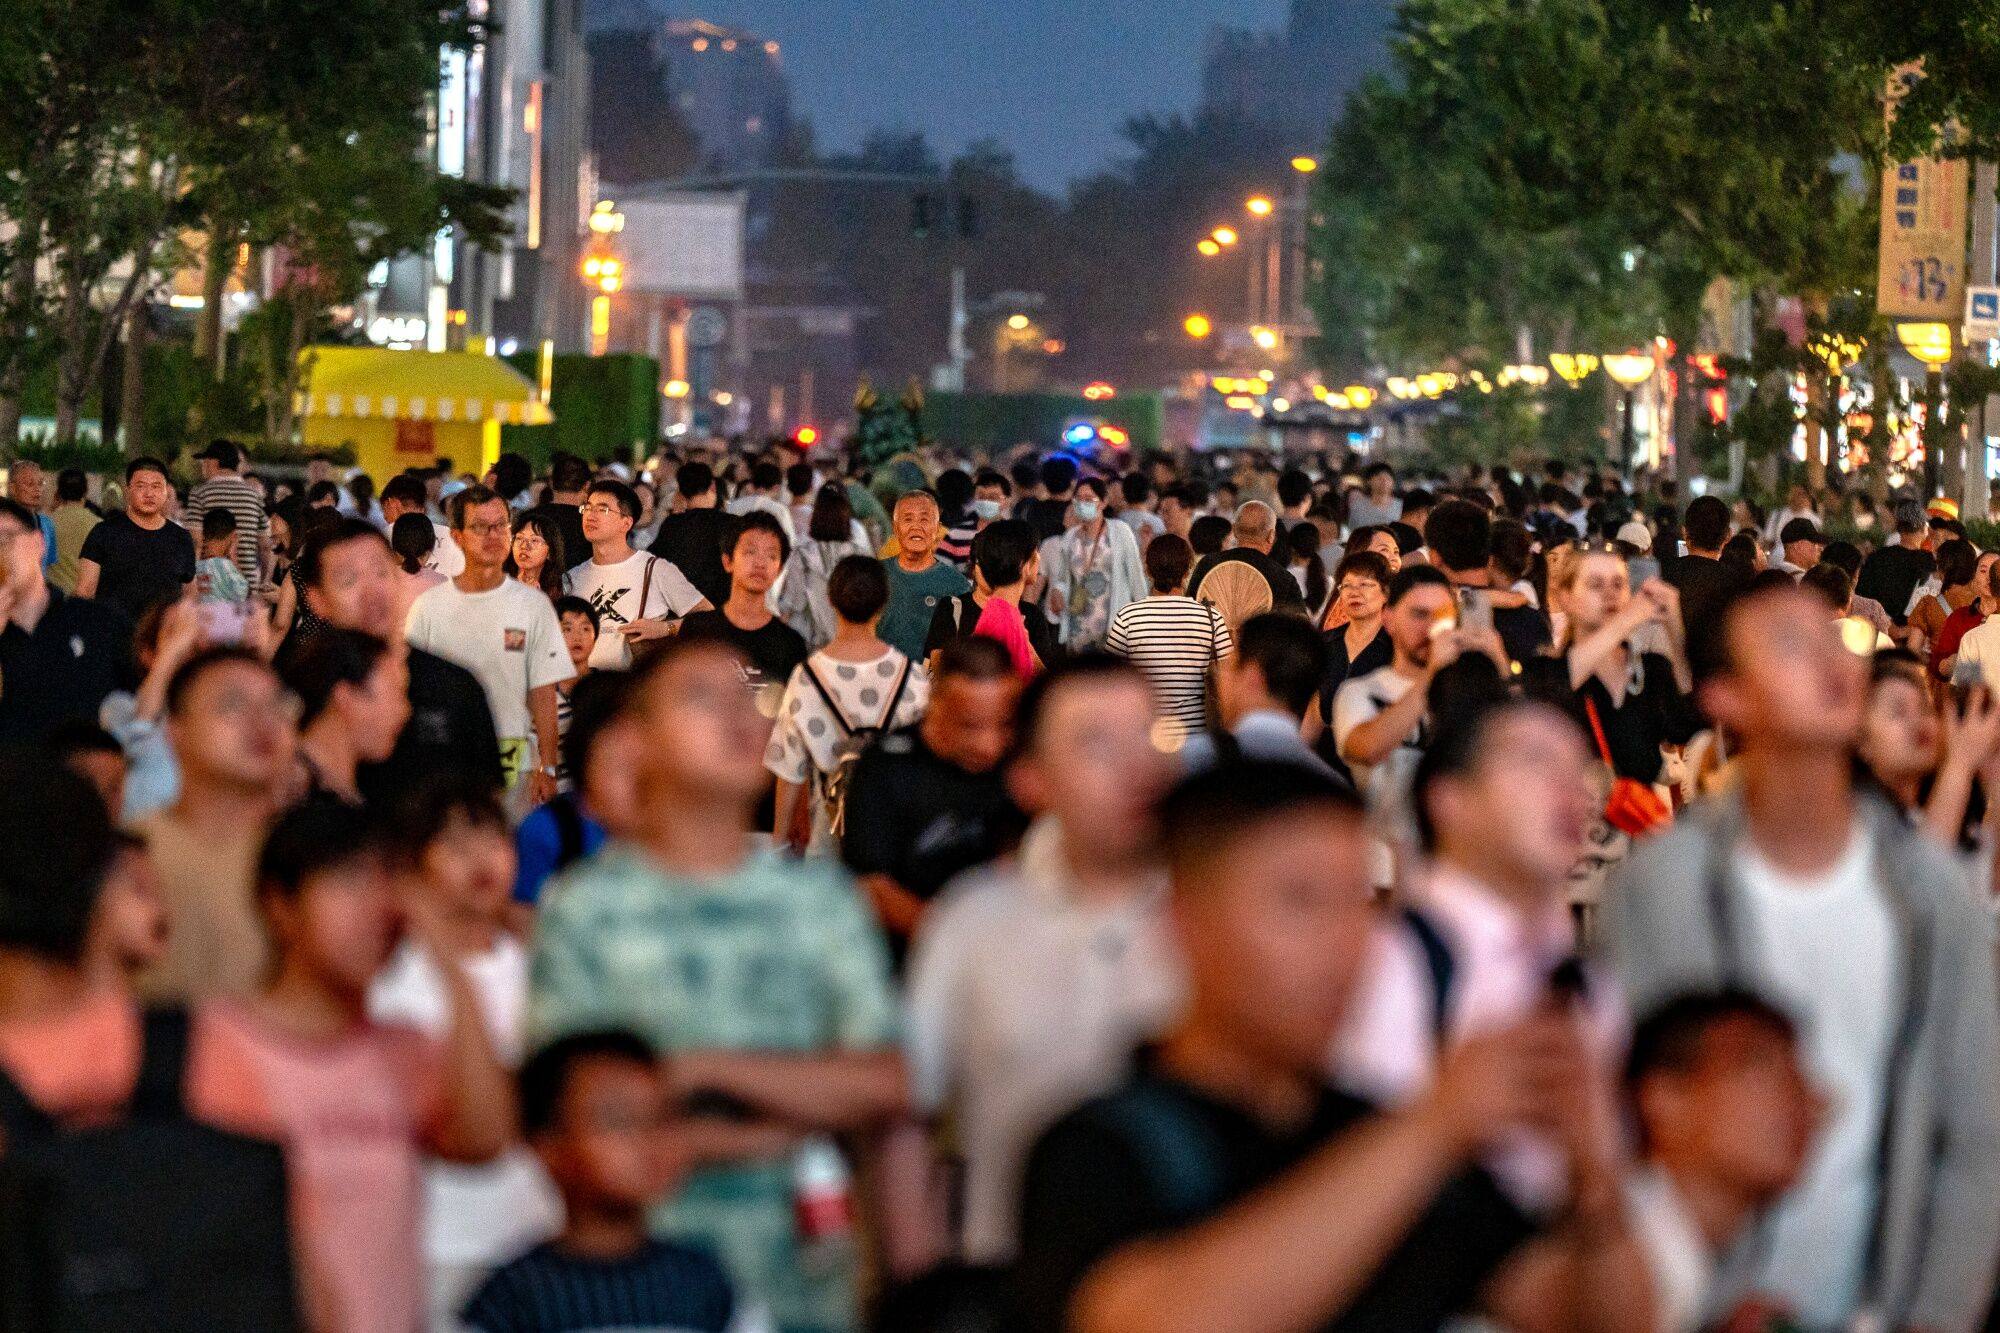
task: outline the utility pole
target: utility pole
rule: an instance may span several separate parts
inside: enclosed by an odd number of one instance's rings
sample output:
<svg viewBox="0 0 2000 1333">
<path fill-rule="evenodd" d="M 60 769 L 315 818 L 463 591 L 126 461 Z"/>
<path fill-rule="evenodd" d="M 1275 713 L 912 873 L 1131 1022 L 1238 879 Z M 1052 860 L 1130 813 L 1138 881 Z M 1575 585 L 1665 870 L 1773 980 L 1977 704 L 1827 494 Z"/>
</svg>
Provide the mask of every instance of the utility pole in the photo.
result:
<svg viewBox="0 0 2000 1333">
<path fill-rule="evenodd" d="M 1994 285 L 1997 271 L 2000 267 L 2000 251 L 1996 251 L 1996 188 L 2000 188 L 2000 169 L 1994 162 L 1982 160 L 1974 163 L 1971 219 L 1972 249 L 1970 271 L 1974 285 Z M 1970 520 L 1986 520 L 1990 516 L 1991 502 L 1989 429 L 2000 420 L 2000 394 L 1985 397 L 1976 416 L 1970 414 L 1974 433 L 1966 442 L 1966 464 L 1962 502 L 1963 517 Z M 1967 344 L 1963 352 L 1970 357 L 1974 350 Z"/>
</svg>

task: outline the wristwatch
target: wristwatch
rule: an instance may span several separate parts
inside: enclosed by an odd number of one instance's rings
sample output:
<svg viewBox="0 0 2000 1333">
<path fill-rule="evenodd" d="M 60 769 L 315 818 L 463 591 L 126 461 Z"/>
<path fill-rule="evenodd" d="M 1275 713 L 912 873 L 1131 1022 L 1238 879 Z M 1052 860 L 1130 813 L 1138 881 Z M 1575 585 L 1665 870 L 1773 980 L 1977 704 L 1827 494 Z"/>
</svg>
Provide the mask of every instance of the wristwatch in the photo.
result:
<svg viewBox="0 0 2000 1333">
<path fill-rule="evenodd" d="M 552 778 L 556 778 L 560 776 L 560 771 L 558 767 L 551 765 L 542 765 L 537 770 L 541 775 Z"/>
</svg>

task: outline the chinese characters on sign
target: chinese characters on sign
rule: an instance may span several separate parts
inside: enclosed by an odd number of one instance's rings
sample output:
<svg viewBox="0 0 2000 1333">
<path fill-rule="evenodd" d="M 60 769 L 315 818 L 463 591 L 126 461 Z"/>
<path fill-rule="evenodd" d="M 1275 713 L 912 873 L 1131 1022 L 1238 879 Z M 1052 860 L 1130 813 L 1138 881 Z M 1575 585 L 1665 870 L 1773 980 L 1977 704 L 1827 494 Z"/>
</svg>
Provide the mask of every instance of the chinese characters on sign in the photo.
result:
<svg viewBox="0 0 2000 1333">
<path fill-rule="evenodd" d="M 1877 307 L 1883 315 L 1901 319 L 1955 322 L 1964 310 L 1967 207 L 1969 178 L 1966 160 L 1930 158 L 1887 164 L 1883 176 Z M 1890 115 L 1907 76 L 1900 72 L 1890 85 Z"/>
</svg>

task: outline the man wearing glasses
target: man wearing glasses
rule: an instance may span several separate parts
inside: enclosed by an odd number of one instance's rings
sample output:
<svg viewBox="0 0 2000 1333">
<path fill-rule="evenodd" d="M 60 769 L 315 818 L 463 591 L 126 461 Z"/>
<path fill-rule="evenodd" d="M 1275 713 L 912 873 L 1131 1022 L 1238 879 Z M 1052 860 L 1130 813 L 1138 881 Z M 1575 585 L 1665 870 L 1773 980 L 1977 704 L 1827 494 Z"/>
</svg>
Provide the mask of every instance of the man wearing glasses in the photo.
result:
<svg viewBox="0 0 2000 1333">
<path fill-rule="evenodd" d="M 124 617 L 108 604 L 66 596 L 45 581 L 45 537 L 35 514 L 13 499 L 0 499 L 0 742 L 38 741 L 64 722 L 95 719 L 103 698 L 117 688 L 129 688 L 138 678 L 131 654 L 131 627 Z"/>
<path fill-rule="evenodd" d="M 574 676 L 553 606 L 544 594 L 507 576 L 503 568 L 512 538 L 507 503 L 486 486 L 469 486 L 452 498 L 452 535 L 466 558 L 465 572 L 422 593 L 410 607 L 406 639 L 412 648 L 434 653 L 471 671 L 484 689 L 494 720 L 510 797 L 522 810 L 556 795 L 558 740 L 556 685 Z"/>
<path fill-rule="evenodd" d="M 675 632 L 681 619 L 697 611 L 714 608 L 673 562 L 633 549 L 629 538 L 640 511 L 640 501 L 629 484 L 605 477 L 589 484 L 581 510 L 583 531 L 592 552 L 589 560 L 572 567 L 565 576 L 565 591 L 589 602 L 599 614 L 601 631 L 588 663 L 593 670 L 623 670 L 632 667 L 634 645 L 658 641 Z"/>
</svg>

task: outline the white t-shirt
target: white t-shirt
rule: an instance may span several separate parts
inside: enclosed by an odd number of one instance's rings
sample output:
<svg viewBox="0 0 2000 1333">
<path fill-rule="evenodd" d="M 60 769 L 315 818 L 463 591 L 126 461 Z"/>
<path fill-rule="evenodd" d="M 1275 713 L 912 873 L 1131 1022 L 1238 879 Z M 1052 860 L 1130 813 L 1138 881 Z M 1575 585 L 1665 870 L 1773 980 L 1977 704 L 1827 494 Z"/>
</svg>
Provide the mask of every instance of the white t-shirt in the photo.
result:
<svg viewBox="0 0 2000 1333">
<path fill-rule="evenodd" d="M 1655 1327 L 1663 1333 L 1696 1333 L 1705 1326 L 1704 1316 L 1717 1265 L 1670 1177 L 1656 1166 L 1641 1167 L 1625 1185 L 1626 1210 L 1653 1279 L 1655 1302 Z"/>
<path fill-rule="evenodd" d="M 590 559 L 569 569 L 564 578 L 564 590 L 589 602 L 600 614 L 600 632 L 588 664 L 596 670 L 625 670 L 632 664 L 629 646 L 616 630 L 637 620 L 679 618 L 691 612 L 702 600 L 702 595 L 672 562 L 645 552 L 635 552 L 623 561 L 604 565 Z"/>
<path fill-rule="evenodd" d="M 1743 942 L 1771 999 L 1798 1022 L 1808 1071 L 1831 1105 L 1800 1180 L 1772 1212 L 1759 1289 L 1787 1302 L 1806 1327 L 1844 1327 L 1859 1299 L 1877 1203 L 1876 1159 L 1886 1098 L 1884 1084 L 1900 1010 L 1901 969 L 1896 922 L 1878 880 L 1873 839 L 1859 828 L 1839 862 L 1823 875 L 1803 879 L 1778 871 L 1749 843 L 1737 860 L 1747 908 Z"/>
<path fill-rule="evenodd" d="M 1344 747 L 1350 734 L 1405 696 L 1415 683 L 1415 678 L 1399 674 L 1390 666 L 1344 682 L 1335 694 L 1333 725 L 1336 745 Z M 1378 764 L 1349 763 L 1357 789 L 1368 797 L 1371 807 L 1382 808 L 1405 795 L 1421 751 L 1418 745 L 1420 726 L 1414 727 L 1399 748 Z"/>
<path fill-rule="evenodd" d="M 560 1229 L 561 1204 L 536 1157 L 518 1143 L 491 1163 L 472 1167 L 432 1160 L 426 1163 L 425 1254 L 433 1264 L 494 1266 L 507 1261 Z M 529 958 L 519 939 L 503 934 L 487 952 L 464 959 L 463 971 L 475 995 L 498 1058 L 509 1068 L 517 1068 L 524 1056 Z M 435 1039 L 445 1038 L 449 1024 L 448 1000 L 438 965 L 427 951 L 406 941 L 371 985 L 368 1000 L 371 1019 L 412 1027 Z"/>
<path fill-rule="evenodd" d="M 547 596 L 508 577 L 495 589 L 478 593 L 463 593 L 454 581 L 443 582 L 415 598 L 405 627 L 409 644 L 466 667 L 479 680 L 492 711 L 510 784 L 530 768 L 535 738 L 526 696 L 531 690 L 571 679 L 574 675 L 553 606 Z"/>
<path fill-rule="evenodd" d="M 1966 632 L 1960 640 L 1953 673 L 1953 683 L 1960 686 L 1986 685 L 1991 690 L 2000 690 L 2000 617 L 1980 623 Z"/>
<path fill-rule="evenodd" d="M 465 564 L 463 552 L 454 539 L 448 527 L 433 520 L 432 524 L 435 540 L 432 551 L 425 561 L 426 568 L 434 571 L 446 578 L 455 578 L 464 572 Z"/>
</svg>

